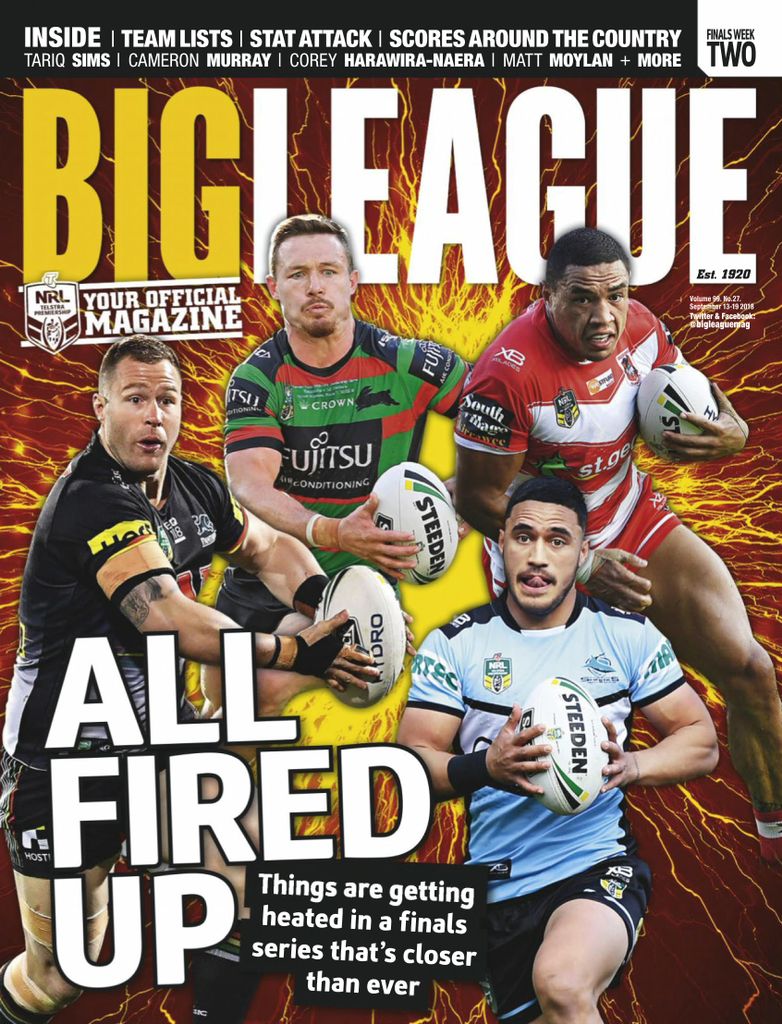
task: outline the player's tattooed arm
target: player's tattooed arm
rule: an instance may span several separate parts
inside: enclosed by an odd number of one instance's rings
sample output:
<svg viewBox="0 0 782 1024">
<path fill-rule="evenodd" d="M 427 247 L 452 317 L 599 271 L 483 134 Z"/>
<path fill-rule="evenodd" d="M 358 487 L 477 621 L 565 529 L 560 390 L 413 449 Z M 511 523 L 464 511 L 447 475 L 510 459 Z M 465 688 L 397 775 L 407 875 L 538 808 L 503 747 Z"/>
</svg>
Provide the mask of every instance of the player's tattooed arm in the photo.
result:
<svg viewBox="0 0 782 1024">
<path fill-rule="evenodd" d="M 120 608 L 123 613 L 136 628 L 140 629 L 149 616 L 150 606 L 153 602 L 161 600 L 163 596 L 163 590 L 157 578 L 152 577 L 133 588 L 120 602 Z"/>
</svg>

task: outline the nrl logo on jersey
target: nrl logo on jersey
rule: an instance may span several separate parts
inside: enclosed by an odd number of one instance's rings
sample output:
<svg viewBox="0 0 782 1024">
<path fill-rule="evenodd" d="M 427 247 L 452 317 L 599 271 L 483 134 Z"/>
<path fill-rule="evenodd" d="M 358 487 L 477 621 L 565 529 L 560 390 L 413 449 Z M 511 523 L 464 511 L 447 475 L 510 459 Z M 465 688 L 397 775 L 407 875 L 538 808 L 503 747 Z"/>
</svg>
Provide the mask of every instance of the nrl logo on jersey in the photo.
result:
<svg viewBox="0 0 782 1024">
<path fill-rule="evenodd" d="M 559 391 L 554 400 L 554 408 L 556 416 L 556 421 L 559 426 L 570 428 L 576 423 L 580 416 L 580 412 L 576 397 L 572 389 L 565 389 L 563 386 Z"/>
<path fill-rule="evenodd" d="M 59 352 L 79 339 L 81 332 L 81 321 L 79 303 L 79 285 L 74 282 L 59 281 L 57 271 L 43 274 L 41 281 L 24 285 L 25 323 L 25 336 L 32 344 L 50 353 Z"/>
<path fill-rule="evenodd" d="M 497 695 L 510 687 L 512 680 L 512 659 L 502 657 L 501 653 L 497 652 L 491 657 L 484 660 L 484 687 Z"/>
</svg>

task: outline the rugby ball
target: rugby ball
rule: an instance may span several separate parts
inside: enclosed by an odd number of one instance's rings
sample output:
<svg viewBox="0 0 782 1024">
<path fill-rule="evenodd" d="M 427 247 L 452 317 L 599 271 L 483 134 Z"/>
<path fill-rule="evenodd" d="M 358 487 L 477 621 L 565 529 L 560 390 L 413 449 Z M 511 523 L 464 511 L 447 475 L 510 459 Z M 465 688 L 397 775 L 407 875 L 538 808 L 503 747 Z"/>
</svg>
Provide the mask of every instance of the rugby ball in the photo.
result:
<svg viewBox="0 0 782 1024">
<path fill-rule="evenodd" d="M 656 367 L 644 378 L 639 387 L 637 397 L 637 407 L 640 433 L 644 440 L 655 453 L 670 461 L 676 461 L 676 454 L 664 446 L 663 431 L 685 434 L 702 434 L 701 428 L 681 418 L 682 412 L 692 412 L 716 421 L 719 413 L 708 379 L 698 370 L 687 364 L 680 363 Z"/>
<path fill-rule="evenodd" d="M 554 677 L 539 684 L 531 693 L 522 714 L 519 730 L 540 724 L 546 725 L 546 732 L 533 742 L 551 744 L 552 752 L 544 759 L 550 762 L 549 770 L 530 775 L 530 781 L 544 789 L 543 794 L 534 794 L 536 799 L 555 814 L 572 815 L 584 811 L 593 803 L 606 779 L 602 776 L 602 769 L 608 762 L 608 754 L 601 749 L 601 743 L 609 737 L 601 721 L 601 712 L 591 696 L 582 686 L 562 677 Z"/>
<path fill-rule="evenodd" d="M 415 567 L 403 571 L 403 578 L 409 582 L 425 584 L 442 576 L 454 559 L 458 543 L 458 524 L 450 496 L 440 478 L 424 466 L 414 462 L 404 462 L 389 469 L 380 476 L 372 490 L 379 500 L 374 519 L 376 525 L 384 529 L 412 533 L 419 548 Z"/>
<path fill-rule="evenodd" d="M 359 708 L 371 706 L 388 694 L 402 671 L 406 648 L 406 630 L 402 611 L 393 589 L 383 576 L 367 566 L 352 566 L 338 572 L 325 588 L 315 616 L 316 623 L 347 609 L 349 617 L 345 642 L 371 654 L 381 672 L 377 680 L 368 683 L 367 691 L 350 685 L 345 692 L 333 691 L 335 696 L 346 705 Z"/>
</svg>

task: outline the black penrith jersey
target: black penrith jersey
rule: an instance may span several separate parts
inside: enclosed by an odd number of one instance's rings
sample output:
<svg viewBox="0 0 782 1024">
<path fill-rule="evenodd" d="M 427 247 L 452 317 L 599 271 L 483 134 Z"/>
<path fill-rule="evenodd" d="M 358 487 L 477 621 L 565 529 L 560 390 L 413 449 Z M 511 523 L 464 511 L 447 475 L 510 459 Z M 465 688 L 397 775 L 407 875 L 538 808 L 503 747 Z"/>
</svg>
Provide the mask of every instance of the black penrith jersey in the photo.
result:
<svg viewBox="0 0 782 1024">
<path fill-rule="evenodd" d="M 185 595 L 195 598 L 210 568 L 213 552 L 229 553 L 240 545 L 246 528 L 246 516 L 217 475 L 193 463 L 170 455 L 167 472 L 167 498 L 163 508 L 153 508 L 140 487 L 103 448 L 96 434 L 89 446 L 73 459 L 46 499 L 35 529 L 23 579 L 20 606 L 20 641 L 6 712 L 3 747 L 18 760 L 33 767 L 46 768 L 48 760 L 44 744 L 76 637 L 108 636 L 140 720 L 145 722 L 144 638 L 120 611 L 120 601 L 140 582 L 156 575 L 173 574 Z M 107 737 L 103 725 L 89 725 L 82 728 L 82 738 L 100 739 Z"/>
</svg>

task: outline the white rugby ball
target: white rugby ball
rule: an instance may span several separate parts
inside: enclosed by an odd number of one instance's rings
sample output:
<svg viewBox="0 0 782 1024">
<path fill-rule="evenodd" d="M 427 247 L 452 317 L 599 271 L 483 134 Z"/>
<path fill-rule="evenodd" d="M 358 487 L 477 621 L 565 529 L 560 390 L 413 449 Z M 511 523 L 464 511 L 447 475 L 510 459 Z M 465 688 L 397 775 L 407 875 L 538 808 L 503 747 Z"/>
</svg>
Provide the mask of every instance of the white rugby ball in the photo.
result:
<svg viewBox="0 0 782 1024">
<path fill-rule="evenodd" d="M 637 407 L 640 433 L 644 440 L 656 454 L 671 461 L 676 461 L 676 454 L 666 447 L 662 436 L 664 431 L 693 435 L 702 433 L 701 428 L 680 417 L 683 412 L 692 412 L 716 421 L 719 413 L 708 379 L 698 370 L 687 364 L 680 363 L 656 367 L 644 378 L 639 387 L 637 397 Z"/>
<path fill-rule="evenodd" d="M 379 503 L 374 519 L 376 525 L 384 529 L 412 533 L 419 548 L 415 567 L 402 571 L 405 581 L 421 584 L 430 582 L 443 575 L 455 557 L 458 541 L 458 524 L 449 493 L 437 475 L 419 463 L 404 462 L 389 469 L 380 476 L 373 488 Z"/>
<path fill-rule="evenodd" d="M 350 685 L 345 692 L 333 691 L 338 700 L 352 707 L 368 707 L 383 698 L 391 689 L 401 674 L 406 650 L 406 627 L 400 606 L 393 589 L 384 577 L 367 566 L 352 566 L 338 572 L 325 588 L 315 616 L 316 622 L 329 618 L 345 609 L 349 614 L 349 629 L 344 641 L 372 655 L 381 673 L 377 680 L 368 683 L 367 691 Z"/>
<path fill-rule="evenodd" d="M 535 794 L 535 798 L 555 814 L 570 815 L 582 812 L 593 803 L 606 779 L 602 776 L 602 769 L 608 762 L 608 754 L 601 749 L 601 743 L 609 737 L 601 721 L 601 712 L 591 696 L 582 686 L 562 677 L 553 677 L 536 686 L 525 703 L 519 730 L 540 724 L 546 725 L 546 732 L 533 742 L 551 744 L 552 751 L 545 759 L 551 762 L 549 770 L 530 775 L 530 781 L 543 788 L 544 794 Z"/>
</svg>

